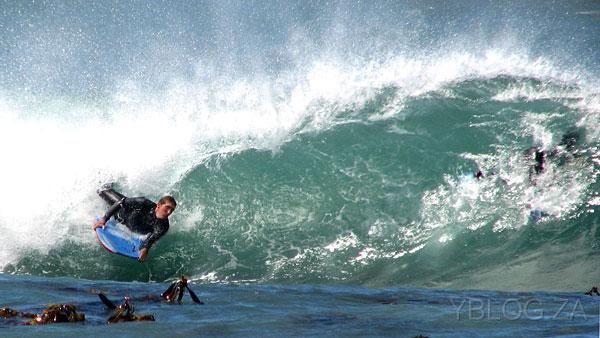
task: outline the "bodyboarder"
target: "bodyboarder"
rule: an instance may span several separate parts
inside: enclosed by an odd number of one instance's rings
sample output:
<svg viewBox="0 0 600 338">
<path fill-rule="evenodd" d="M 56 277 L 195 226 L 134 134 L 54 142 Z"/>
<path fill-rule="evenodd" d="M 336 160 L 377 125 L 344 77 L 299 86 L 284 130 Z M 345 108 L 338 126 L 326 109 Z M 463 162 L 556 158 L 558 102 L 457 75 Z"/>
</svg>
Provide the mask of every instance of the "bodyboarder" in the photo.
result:
<svg viewBox="0 0 600 338">
<path fill-rule="evenodd" d="M 145 260 L 152 245 L 168 231 L 169 227 L 169 223 L 168 218 L 176 208 L 176 202 L 174 198 L 168 195 L 163 197 L 156 203 L 153 202 L 144 197 L 138 197 L 128 198 L 116 191 L 110 186 L 105 186 L 97 191 L 98 195 L 110 206 L 104 215 L 93 226 L 94 230 L 99 227 L 105 227 L 106 222 L 112 217 L 129 228 L 133 232 L 150 235 L 141 244 L 138 260 L 141 262 Z"/>
</svg>

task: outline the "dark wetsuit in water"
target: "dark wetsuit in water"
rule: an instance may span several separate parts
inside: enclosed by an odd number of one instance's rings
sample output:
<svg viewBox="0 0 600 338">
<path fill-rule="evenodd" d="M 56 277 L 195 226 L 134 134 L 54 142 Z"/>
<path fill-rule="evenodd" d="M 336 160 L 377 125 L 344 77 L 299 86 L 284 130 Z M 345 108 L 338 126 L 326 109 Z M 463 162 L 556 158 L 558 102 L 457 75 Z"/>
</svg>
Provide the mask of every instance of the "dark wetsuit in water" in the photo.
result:
<svg viewBox="0 0 600 338">
<path fill-rule="evenodd" d="M 153 244 L 169 230 L 169 223 L 168 219 L 160 219 L 156 218 L 155 213 L 156 204 L 153 202 L 143 197 L 128 198 L 117 192 L 112 189 L 107 189 L 97 192 L 110 206 L 103 217 L 105 221 L 109 220 L 111 216 L 128 227 L 132 231 L 143 234 L 150 234 L 142 243 L 140 249 L 145 248 L 149 249 Z"/>
</svg>

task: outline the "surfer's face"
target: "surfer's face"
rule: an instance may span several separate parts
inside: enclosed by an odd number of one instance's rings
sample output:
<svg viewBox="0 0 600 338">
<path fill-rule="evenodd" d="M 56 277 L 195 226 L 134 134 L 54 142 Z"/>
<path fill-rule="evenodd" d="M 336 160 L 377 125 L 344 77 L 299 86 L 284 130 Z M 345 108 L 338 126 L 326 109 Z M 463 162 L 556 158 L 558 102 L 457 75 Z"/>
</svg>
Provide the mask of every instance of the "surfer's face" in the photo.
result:
<svg viewBox="0 0 600 338">
<path fill-rule="evenodd" d="M 167 202 L 163 204 L 158 203 L 155 210 L 155 214 L 158 219 L 167 219 L 172 213 L 175 210 L 175 206 L 171 203 Z"/>
</svg>

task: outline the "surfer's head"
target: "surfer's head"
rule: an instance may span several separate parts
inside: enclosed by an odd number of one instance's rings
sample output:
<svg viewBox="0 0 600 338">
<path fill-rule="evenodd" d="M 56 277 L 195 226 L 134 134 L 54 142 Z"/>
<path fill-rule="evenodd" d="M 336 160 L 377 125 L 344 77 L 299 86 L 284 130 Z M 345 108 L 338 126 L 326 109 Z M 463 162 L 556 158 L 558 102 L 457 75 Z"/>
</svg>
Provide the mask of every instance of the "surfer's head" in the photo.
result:
<svg viewBox="0 0 600 338">
<path fill-rule="evenodd" d="M 176 203 L 175 199 L 171 196 L 166 196 L 162 197 L 158 202 L 155 210 L 155 214 L 157 218 L 162 219 L 167 219 L 172 213 L 175 209 L 177 204 Z"/>
</svg>

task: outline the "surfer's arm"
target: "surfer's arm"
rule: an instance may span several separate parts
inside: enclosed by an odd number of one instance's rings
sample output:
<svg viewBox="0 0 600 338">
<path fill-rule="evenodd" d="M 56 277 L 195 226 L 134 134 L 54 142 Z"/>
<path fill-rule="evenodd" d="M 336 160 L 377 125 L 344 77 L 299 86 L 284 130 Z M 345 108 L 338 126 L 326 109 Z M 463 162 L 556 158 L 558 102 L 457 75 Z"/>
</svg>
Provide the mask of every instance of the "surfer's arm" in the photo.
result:
<svg viewBox="0 0 600 338">
<path fill-rule="evenodd" d="M 140 247 L 140 252 L 145 249 L 146 253 L 155 242 L 166 233 L 168 229 L 168 225 L 166 226 L 165 226 L 158 225 L 154 226 L 153 230 L 150 234 L 142 243 Z"/>
<path fill-rule="evenodd" d="M 123 205 L 128 198 L 122 198 L 122 199 L 116 202 L 108 209 L 104 215 L 104 216 L 97 220 L 93 227 L 93 230 L 95 230 L 99 227 L 100 227 L 104 228 L 106 223 Z"/>
<path fill-rule="evenodd" d="M 105 214 L 101 219 L 100 221 L 103 221 L 104 223 L 110 219 L 123 205 L 128 198 L 124 198 L 116 202 L 107 210 Z"/>
<path fill-rule="evenodd" d="M 146 258 L 148 253 L 148 249 L 146 248 L 141 248 L 139 252 L 139 256 L 138 260 L 141 262 L 143 262 Z"/>
<path fill-rule="evenodd" d="M 104 227 L 106 222 L 105 221 L 103 218 L 100 218 L 93 226 L 93 230 L 95 230 L 99 227 L 105 228 Z"/>
</svg>

